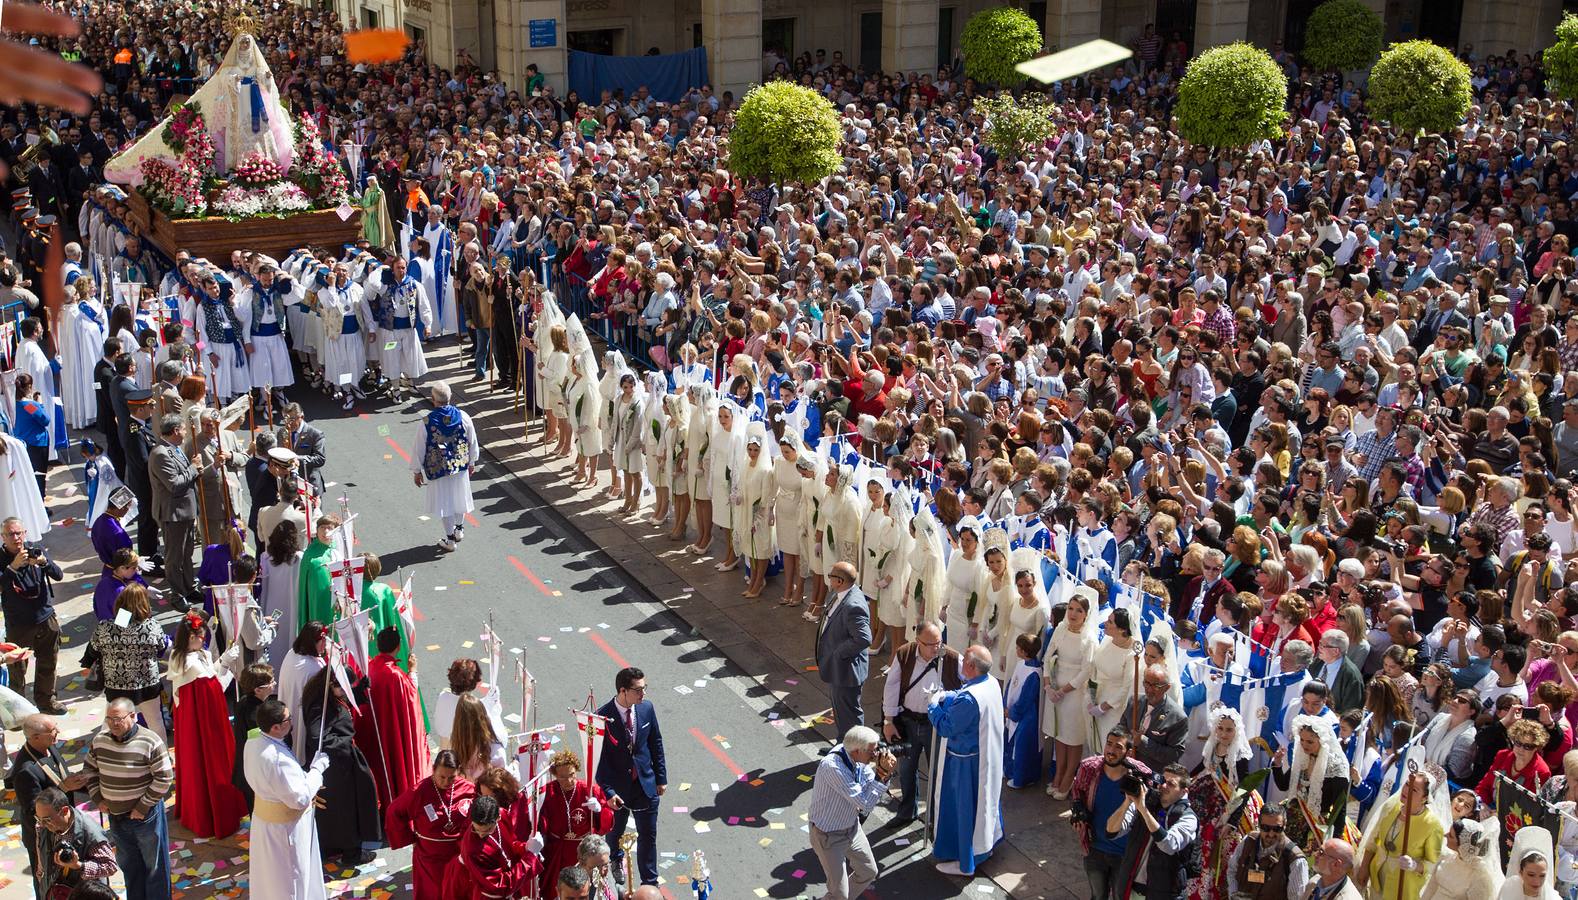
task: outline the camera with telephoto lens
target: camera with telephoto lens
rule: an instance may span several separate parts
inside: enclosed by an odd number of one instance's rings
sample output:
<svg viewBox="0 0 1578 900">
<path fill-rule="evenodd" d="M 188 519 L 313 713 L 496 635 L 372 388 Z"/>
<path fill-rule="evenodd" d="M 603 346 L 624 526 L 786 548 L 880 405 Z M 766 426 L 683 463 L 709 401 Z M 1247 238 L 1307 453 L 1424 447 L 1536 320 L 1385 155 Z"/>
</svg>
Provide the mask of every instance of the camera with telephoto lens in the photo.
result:
<svg viewBox="0 0 1578 900">
<path fill-rule="evenodd" d="M 1125 761 L 1123 765 L 1126 770 L 1120 781 L 1120 790 L 1125 796 L 1136 797 L 1140 794 L 1142 787 L 1147 786 L 1148 778 L 1132 766 L 1129 762 Z"/>
</svg>

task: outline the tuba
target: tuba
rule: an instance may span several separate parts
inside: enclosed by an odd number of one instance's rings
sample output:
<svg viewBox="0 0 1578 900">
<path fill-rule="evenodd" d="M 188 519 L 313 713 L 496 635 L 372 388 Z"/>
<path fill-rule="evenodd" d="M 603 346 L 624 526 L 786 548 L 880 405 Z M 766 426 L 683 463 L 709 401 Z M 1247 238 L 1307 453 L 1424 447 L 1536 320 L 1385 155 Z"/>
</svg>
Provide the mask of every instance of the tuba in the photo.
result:
<svg viewBox="0 0 1578 900">
<path fill-rule="evenodd" d="M 41 126 L 39 142 L 25 149 L 18 155 L 16 167 L 21 175 L 29 173 L 42 155 L 50 152 L 54 147 L 58 147 L 62 143 L 59 135 L 46 124 Z"/>
</svg>

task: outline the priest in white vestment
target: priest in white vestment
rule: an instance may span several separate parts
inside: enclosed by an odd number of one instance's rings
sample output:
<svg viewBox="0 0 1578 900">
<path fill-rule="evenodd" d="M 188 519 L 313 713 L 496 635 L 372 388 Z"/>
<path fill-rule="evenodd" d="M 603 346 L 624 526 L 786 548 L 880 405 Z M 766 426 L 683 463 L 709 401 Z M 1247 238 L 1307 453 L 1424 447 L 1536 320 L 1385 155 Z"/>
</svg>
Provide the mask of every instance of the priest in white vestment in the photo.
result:
<svg viewBox="0 0 1578 900">
<path fill-rule="evenodd" d="M 65 443 L 66 437 L 63 411 L 58 403 L 55 375 L 56 368 L 39 343 L 42 327 L 41 322 L 34 318 L 23 319 L 19 329 L 22 337 L 17 368 L 32 377 L 33 389 L 39 396 L 39 402 L 43 409 L 50 412 L 52 421 L 49 460 L 54 461 L 60 459 L 59 448 Z M 14 405 L 8 405 L 8 412 L 14 413 Z M 11 382 L 7 389 L 14 388 L 15 383 Z"/>
<path fill-rule="evenodd" d="M 36 538 L 48 532 L 51 526 L 37 483 L 35 472 L 25 444 L 9 434 L 0 432 L 0 447 L 4 448 L 0 456 L 0 513 L 0 519 L 15 517 L 22 521 L 30 535 Z"/>
<path fill-rule="evenodd" d="M 107 315 L 100 302 L 90 296 L 64 305 L 64 321 L 61 333 L 62 383 L 62 397 L 67 424 L 72 428 L 81 429 L 93 424 L 97 414 L 96 383 L 94 377 L 95 366 L 103 357 L 103 344 L 109 336 Z"/>
<path fill-rule="evenodd" d="M 441 521 L 445 535 L 438 546 L 448 553 L 463 538 L 464 516 L 474 508 L 470 480 L 473 469 L 480 456 L 480 448 L 471 418 L 452 404 L 449 385 L 440 382 L 432 387 L 432 400 L 435 407 L 422 422 L 410 454 L 415 484 L 425 487 L 427 514 Z"/>
<path fill-rule="evenodd" d="M 991 854 L 1004 835 L 1000 805 L 1004 760 L 1004 717 L 1001 686 L 990 675 L 992 656 L 983 646 L 973 644 L 965 652 L 961 672 L 965 682 L 964 688 L 934 694 L 929 707 L 929 717 L 942 743 L 932 789 L 935 829 L 933 852 L 940 873 L 952 875 L 973 875 L 978 864 Z"/>
<path fill-rule="evenodd" d="M 307 724 L 294 719 L 298 711 L 277 700 L 263 702 L 257 713 L 257 730 L 244 747 L 244 774 L 254 794 L 250 834 L 249 896 L 256 900 L 327 900 L 313 801 L 323 785 L 323 774 L 330 762 L 326 754 L 316 754 L 309 769 L 303 769 L 283 739 L 292 731 L 304 732 Z"/>
</svg>

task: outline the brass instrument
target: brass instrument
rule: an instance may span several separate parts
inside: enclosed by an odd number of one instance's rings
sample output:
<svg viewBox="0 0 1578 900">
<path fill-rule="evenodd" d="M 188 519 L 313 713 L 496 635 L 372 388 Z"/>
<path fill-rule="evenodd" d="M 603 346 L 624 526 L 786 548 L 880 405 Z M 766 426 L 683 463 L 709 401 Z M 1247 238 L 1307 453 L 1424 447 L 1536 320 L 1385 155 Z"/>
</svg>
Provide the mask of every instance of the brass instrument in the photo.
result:
<svg viewBox="0 0 1578 900">
<path fill-rule="evenodd" d="M 626 889 L 627 894 L 632 893 L 639 884 L 635 874 L 635 862 L 634 857 L 637 840 L 637 833 L 633 831 L 627 831 L 619 837 L 619 844 L 623 853 Z"/>
<path fill-rule="evenodd" d="M 31 170 L 41 156 L 62 143 L 58 134 L 47 125 L 41 125 L 40 132 L 40 140 L 35 144 L 24 149 L 17 159 L 16 169 L 21 173 L 25 173 Z"/>
</svg>

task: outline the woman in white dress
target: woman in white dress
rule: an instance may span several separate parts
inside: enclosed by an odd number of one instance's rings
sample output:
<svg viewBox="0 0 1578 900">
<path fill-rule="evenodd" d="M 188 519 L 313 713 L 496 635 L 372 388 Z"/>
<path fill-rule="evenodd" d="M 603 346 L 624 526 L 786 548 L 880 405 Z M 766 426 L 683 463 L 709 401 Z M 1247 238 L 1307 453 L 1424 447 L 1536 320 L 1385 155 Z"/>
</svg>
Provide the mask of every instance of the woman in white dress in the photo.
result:
<svg viewBox="0 0 1578 900">
<path fill-rule="evenodd" d="M 775 490 L 772 506 L 776 540 L 783 562 L 784 594 L 778 605 L 792 607 L 801 605 L 801 585 L 799 569 L 805 513 L 802 501 L 804 488 L 799 466 L 802 448 L 796 435 L 787 430 L 779 440 L 779 455 L 773 463 L 773 479 Z"/>
<path fill-rule="evenodd" d="M 742 596 L 752 598 L 760 597 L 764 591 L 769 563 L 778 552 L 776 532 L 773 516 L 777 488 L 774 467 L 769 448 L 769 435 L 763 423 L 755 420 L 748 426 L 745 440 L 746 460 L 741 473 L 741 504 L 739 508 L 737 531 L 741 539 L 741 555 L 748 560 L 750 580 Z"/>
<path fill-rule="evenodd" d="M 1466 817 L 1457 819 L 1446 827 L 1442 857 L 1420 894 L 1420 900 L 1477 900 L 1494 897 L 1503 878 L 1494 861 L 1498 851 L 1499 827 L 1494 817 L 1481 821 Z"/>
<path fill-rule="evenodd" d="M 1009 560 L 1014 586 L 1014 597 L 1005 613 L 1001 612 L 996 633 L 994 649 L 994 672 L 1000 680 L 1007 681 L 1017 661 L 1016 643 L 1020 635 L 1031 634 L 1040 639 L 1049 622 L 1050 610 L 1041 574 L 1041 553 L 1029 548 L 1020 548 L 1012 552 Z"/>
<path fill-rule="evenodd" d="M 1051 638 L 1043 649 L 1043 669 L 1046 673 L 1044 698 L 1041 720 L 1044 735 L 1053 741 L 1055 777 L 1047 786 L 1047 794 L 1058 800 L 1067 799 L 1088 738 L 1090 717 L 1088 684 L 1092 677 L 1094 657 L 1098 646 L 1095 617 L 1090 614 L 1091 602 L 1085 594 L 1079 593 L 1069 598 L 1062 621 L 1053 629 Z"/>
<path fill-rule="evenodd" d="M 966 518 L 957 525 L 958 539 L 956 550 L 948 561 L 945 569 L 946 593 L 943 608 L 945 623 L 945 639 L 949 647 L 962 653 L 974 640 L 971 610 L 984 598 L 987 569 L 981 554 L 980 525 L 972 518 Z"/>
<path fill-rule="evenodd" d="M 832 564 L 823 554 L 822 538 L 825 533 L 825 519 L 823 507 L 829 492 L 826 481 L 827 461 L 803 446 L 796 463 L 796 470 L 802 479 L 800 544 L 805 577 L 810 580 L 812 591 L 810 607 L 801 615 L 805 621 L 816 623 L 819 619 L 826 593 L 825 578 Z M 800 590 L 803 597 L 803 586 Z"/>
<path fill-rule="evenodd" d="M 687 430 L 686 446 L 688 491 L 696 512 L 697 540 L 686 548 L 692 554 L 705 554 L 711 545 L 713 529 L 712 478 L 713 458 L 710 452 L 713 423 L 716 418 L 717 400 L 712 387 L 704 383 L 689 387 L 691 398 Z"/>
<path fill-rule="evenodd" d="M 852 465 L 829 466 L 823 481 L 829 490 L 820 508 L 821 518 L 822 560 L 826 570 L 823 574 L 824 588 L 822 598 L 827 596 L 826 577 L 837 562 L 847 562 L 858 568 L 863 519 L 865 508 L 856 486 L 856 472 Z"/>
<path fill-rule="evenodd" d="M 324 658 L 328 649 L 327 630 L 324 623 L 305 623 L 295 637 L 278 670 L 278 697 L 291 710 L 300 710 L 303 689 L 307 682 L 327 665 Z M 305 744 L 306 728 L 292 729 L 292 748 L 299 762 L 304 756 L 310 760 L 311 756 Z"/>
<path fill-rule="evenodd" d="M 910 520 L 907 527 L 910 539 L 905 548 L 907 559 L 905 583 L 901 604 L 904 616 L 905 640 L 913 640 L 921 624 L 939 622 L 946 593 L 946 569 L 943 530 L 927 504 L 923 502 L 919 510 Z"/>
<path fill-rule="evenodd" d="M 663 445 L 668 418 L 664 408 L 669 396 L 666 390 L 667 380 L 660 373 L 649 373 L 646 380 L 646 395 L 642 411 L 641 438 L 645 475 L 655 493 L 655 504 L 653 514 L 647 522 L 656 527 L 662 527 L 668 515 L 672 480 Z"/>
<path fill-rule="evenodd" d="M 612 410 L 613 425 L 612 440 L 608 445 L 617 485 L 622 475 L 624 499 L 620 511 L 628 515 L 637 511 L 641 499 L 643 470 L 645 465 L 643 436 L 646 431 L 644 411 L 647 398 L 637 389 L 637 379 L 633 372 L 626 370 L 621 374 Z"/>
<path fill-rule="evenodd" d="M 1146 667 L 1161 665 L 1168 673 L 1170 686 L 1168 695 L 1182 710 L 1182 694 L 1180 668 L 1176 654 L 1176 637 L 1170 626 L 1164 621 L 1159 621 L 1153 624 L 1149 637 L 1146 640 L 1143 653 Z"/>
<path fill-rule="evenodd" d="M 537 353 L 537 369 L 545 421 L 544 442 L 554 442 L 554 458 L 562 458 L 570 454 L 571 435 L 567 417 L 565 392 L 569 376 L 570 357 L 567 331 L 563 324 L 555 324 L 546 331 L 547 345 Z"/>
<path fill-rule="evenodd" d="M 597 395 L 601 404 L 601 418 L 599 423 L 602 434 L 602 446 L 610 455 L 611 484 L 606 493 L 609 499 L 620 497 L 622 489 L 624 470 L 619 464 L 620 451 L 617 438 L 620 421 L 618 406 L 626 375 L 630 376 L 632 385 L 635 377 L 628 367 L 621 352 L 614 350 L 605 351 L 603 373 L 597 387 Z"/>
<path fill-rule="evenodd" d="M 1094 653 L 1092 664 L 1092 680 L 1095 684 L 1094 697 L 1088 713 L 1095 719 L 1093 732 L 1087 736 L 1087 751 L 1092 754 L 1098 753 L 1108 733 L 1122 720 L 1135 693 L 1140 654 L 1128 611 L 1121 608 L 1113 610 L 1106 624 L 1106 636 Z"/>
<path fill-rule="evenodd" d="M 886 640 L 889 650 L 889 666 L 893 655 L 902 641 L 903 626 L 902 595 L 904 580 L 905 557 L 901 550 L 902 535 L 894 507 L 898 501 L 884 474 L 876 473 L 865 484 L 868 512 L 863 516 L 862 545 L 858 566 L 861 590 L 866 596 L 871 616 L 872 641 L 868 652 L 876 654 Z"/>
<path fill-rule="evenodd" d="M 710 469 L 711 495 L 719 501 L 713 504 L 716 525 L 723 533 L 725 558 L 714 567 L 721 572 L 733 571 L 739 564 L 735 531 L 742 518 L 738 514 L 742 500 L 740 480 L 745 457 L 744 446 L 744 435 L 747 419 L 738 406 L 726 397 L 717 404 L 708 456 L 712 459 Z"/>
<path fill-rule="evenodd" d="M 1003 667 L 999 659 L 1004 652 L 1010 657 L 1008 665 L 1012 665 L 1015 648 L 998 646 L 998 634 L 1006 620 L 1015 597 L 1014 579 L 1008 559 L 1009 543 L 1007 532 L 998 527 L 987 528 L 982 540 L 984 549 L 983 558 L 987 571 L 984 594 L 975 607 L 971 616 L 972 642 L 980 642 L 994 653 L 993 674 Z"/>
<path fill-rule="evenodd" d="M 669 540 L 680 540 L 684 537 L 691 504 L 687 445 L 689 430 L 690 409 L 685 393 L 665 394 L 662 401 L 663 421 L 659 452 L 673 510 L 673 526 L 668 535 Z M 659 491 L 659 503 L 663 501 L 663 491 Z M 661 520 L 654 515 L 655 524 L 661 524 Z"/>
<path fill-rule="evenodd" d="M 596 361 L 590 342 L 577 318 L 572 318 L 567 326 L 571 351 L 569 385 L 565 392 L 567 408 L 576 455 L 576 474 L 571 484 L 584 484 L 595 487 L 597 470 L 604 448 L 602 428 L 602 411 L 604 405 L 598 396 Z"/>
</svg>

